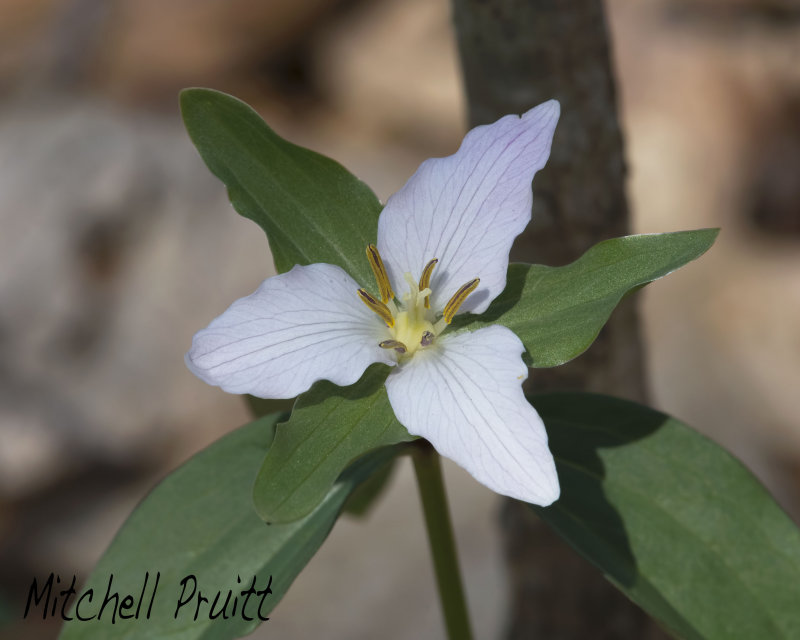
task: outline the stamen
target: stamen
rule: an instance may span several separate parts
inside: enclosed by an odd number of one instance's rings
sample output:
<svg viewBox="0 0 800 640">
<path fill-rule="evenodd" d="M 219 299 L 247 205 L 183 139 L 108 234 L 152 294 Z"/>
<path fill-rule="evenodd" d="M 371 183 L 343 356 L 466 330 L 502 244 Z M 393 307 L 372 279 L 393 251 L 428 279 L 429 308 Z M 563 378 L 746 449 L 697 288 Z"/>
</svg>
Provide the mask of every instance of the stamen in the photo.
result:
<svg viewBox="0 0 800 640">
<path fill-rule="evenodd" d="M 389 339 L 390 340 L 385 340 L 379 343 L 379 347 L 386 349 L 393 349 L 400 354 L 406 353 L 407 349 L 405 344 L 397 340 Z"/>
<path fill-rule="evenodd" d="M 480 278 L 475 278 L 462 286 L 458 289 L 445 306 L 443 313 L 443 318 L 447 324 L 450 324 L 454 316 L 465 300 L 477 287 L 480 282 Z"/>
<path fill-rule="evenodd" d="M 391 328 L 394 326 L 394 319 L 390 310 L 383 302 L 377 300 L 364 289 L 358 289 L 357 293 L 366 306 L 372 311 L 382 318 L 388 327 Z"/>
<path fill-rule="evenodd" d="M 375 245 L 369 244 L 366 250 L 367 257 L 378 285 L 382 303 L 385 303 L 394 298 L 394 295 L 386 270 L 379 253 Z"/>
<path fill-rule="evenodd" d="M 419 283 L 419 290 L 421 291 L 429 288 L 432 273 L 433 269 L 438 262 L 437 258 L 430 260 L 424 268 Z M 425 308 L 430 308 L 430 295 L 425 296 L 424 304 Z"/>
<path fill-rule="evenodd" d="M 422 334 L 420 342 L 420 346 L 426 347 L 433 343 L 435 336 L 433 332 L 425 330 Z"/>
</svg>

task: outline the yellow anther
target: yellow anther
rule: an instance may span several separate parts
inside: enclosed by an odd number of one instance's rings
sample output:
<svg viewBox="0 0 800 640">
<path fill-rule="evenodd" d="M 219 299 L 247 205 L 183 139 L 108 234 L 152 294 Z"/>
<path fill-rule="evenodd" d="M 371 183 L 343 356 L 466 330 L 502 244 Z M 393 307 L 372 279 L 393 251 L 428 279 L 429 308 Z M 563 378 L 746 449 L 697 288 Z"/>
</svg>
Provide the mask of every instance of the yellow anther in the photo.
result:
<svg viewBox="0 0 800 640">
<path fill-rule="evenodd" d="M 433 269 L 438 262 L 437 257 L 428 262 L 423 271 L 419 281 L 419 290 L 421 291 L 429 288 Z M 424 305 L 425 309 L 430 308 L 430 295 L 425 295 Z"/>
<path fill-rule="evenodd" d="M 367 257 L 375 277 L 379 290 L 382 303 L 390 301 L 394 296 L 388 276 L 380 255 L 375 245 L 369 244 L 366 250 Z"/>
<path fill-rule="evenodd" d="M 379 347 L 386 349 L 393 349 L 400 354 L 406 353 L 407 349 L 405 344 L 399 341 L 390 339 L 389 340 L 385 340 L 379 343 Z"/>
<path fill-rule="evenodd" d="M 480 282 L 480 278 L 475 278 L 460 287 L 450 299 L 443 310 L 443 318 L 447 324 L 450 324 L 454 316 L 463 303 L 467 298 L 477 287 Z"/>
<path fill-rule="evenodd" d="M 391 329 L 394 325 L 394 318 L 389 308 L 382 302 L 377 300 L 364 289 L 358 289 L 357 293 L 366 306 L 384 320 L 387 326 Z"/>
</svg>

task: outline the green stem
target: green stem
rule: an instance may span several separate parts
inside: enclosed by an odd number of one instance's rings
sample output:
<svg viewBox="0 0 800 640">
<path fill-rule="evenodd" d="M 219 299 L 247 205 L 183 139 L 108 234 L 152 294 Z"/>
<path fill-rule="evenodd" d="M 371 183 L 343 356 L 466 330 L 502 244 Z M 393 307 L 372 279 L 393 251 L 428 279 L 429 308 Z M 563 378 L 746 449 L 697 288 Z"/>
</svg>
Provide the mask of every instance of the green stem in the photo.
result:
<svg viewBox="0 0 800 640">
<path fill-rule="evenodd" d="M 472 636 L 455 546 L 454 538 L 443 480 L 439 456 L 427 441 L 419 441 L 414 445 L 412 457 L 414 464 L 437 581 L 440 597 L 449 639 L 454 640 L 470 640 Z"/>
</svg>

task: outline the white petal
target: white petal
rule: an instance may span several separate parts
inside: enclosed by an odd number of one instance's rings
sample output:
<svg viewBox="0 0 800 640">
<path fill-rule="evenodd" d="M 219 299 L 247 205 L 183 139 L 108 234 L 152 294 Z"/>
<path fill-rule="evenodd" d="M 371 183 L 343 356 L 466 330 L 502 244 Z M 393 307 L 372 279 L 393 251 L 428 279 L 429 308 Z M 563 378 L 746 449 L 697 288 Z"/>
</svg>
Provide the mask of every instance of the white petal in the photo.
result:
<svg viewBox="0 0 800 640">
<path fill-rule="evenodd" d="M 482 282 L 463 305 L 462 311 L 483 312 L 494 298 L 504 289 L 509 253 L 513 240 L 530 222 L 532 201 L 531 182 L 535 174 L 546 162 L 559 112 L 559 102 L 550 100 L 520 116 L 508 115 L 492 124 L 476 127 L 467 134 L 458 151 L 451 156 L 426 160 L 404 186 L 389 199 L 379 219 L 378 246 L 396 293 L 401 295 L 407 288 L 402 274 L 409 271 L 416 280 L 429 260 L 439 258 L 431 284 L 433 309 L 440 310 L 460 286 L 478 276 Z"/>
<path fill-rule="evenodd" d="M 523 395 L 521 383 L 527 376 L 527 368 L 521 360 L 523 344 L 508 328 L 492 326 L 473 332 L 439 338 L 435 345 L 414 355 L 412 359 L 391 372 L 386 382 L 389 400 L 398 419 L 412 434 L 426 437 L 440 454 L 454 460 L 480 482 L 498 493 L 528 502 L 545 506 L 556 500 L 560 491 L 553 458 L 548 448 L 546 432 L 542 420 Z"/>
<path fill-rule="evenodd" d="M 378 346 L 378 342 L 389 337 L 385 324 L 358 299 L 356 282 L 340 267 L 327 264 L 313 264 L 308 266 L 295 266 L 291 271 L 265 280 L 253 294 L 235 302 L 206 328 L 195 335 L 186 362 L 191 371 L 206 382 L 232 393 L 246 393 L 265 398 L 291 398 L 306 390 L 317 380 L 326 379 L 343 386 L 355 383 L 370 363 L 395 364 L 394 358 Z"/>
</svg>

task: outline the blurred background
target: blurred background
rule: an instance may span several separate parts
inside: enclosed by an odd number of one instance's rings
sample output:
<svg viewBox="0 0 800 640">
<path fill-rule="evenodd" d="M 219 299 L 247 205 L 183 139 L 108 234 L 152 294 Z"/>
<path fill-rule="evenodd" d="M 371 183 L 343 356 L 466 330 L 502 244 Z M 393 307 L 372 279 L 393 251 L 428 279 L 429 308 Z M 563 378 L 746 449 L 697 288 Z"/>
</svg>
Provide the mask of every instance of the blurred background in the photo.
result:
<svg viewBox="0 0 800 640">
<path fill-rule="evenodd" d="M 423 158 L 452 154 L 464 133 L 465 109 L 447 0 L 0 0 L 0 633 L 15 638 L 55 638 L 59 621 L 20 620 L 31 578 L 54 572 L 85 577 L 129 512 L 153 484 L 188 456 L 249 418 L 241 399 L 204 385 L 185 369 L 182 358 L 194 332 L 274 272 L 262 230 L 232 212 L 222 187 L 207 171 L 182 130 L 176 93 L 185 86 L 207 86 L 233 93 L 252 104 L 286 138 L 334 157 L 373 187 L 382 200 L 402 185 Z M 800 6 L 789 0 L 663 0 L 645 4 L 609 0 L 607 7 L 629 165 L 629 191 L 637 233 L 719 226 L 723 231 L 709 255 L 639 293 L 654 405 L 704 431 L 736 453 L 762 478 L 793 518 L 800 519 Z M 383 502 L 364 520 L 343 520 L 255 638 L 373 638 L 388 627 L 396 638 L 442 637 L 443 631 L 415 488 L 405 461 Z M 455 467 L 446 468 L 466 584 L 478 638 L 499 637 L 504 623 L 507 590 L 496 520 L 499 499 Z"/>
</svg>

